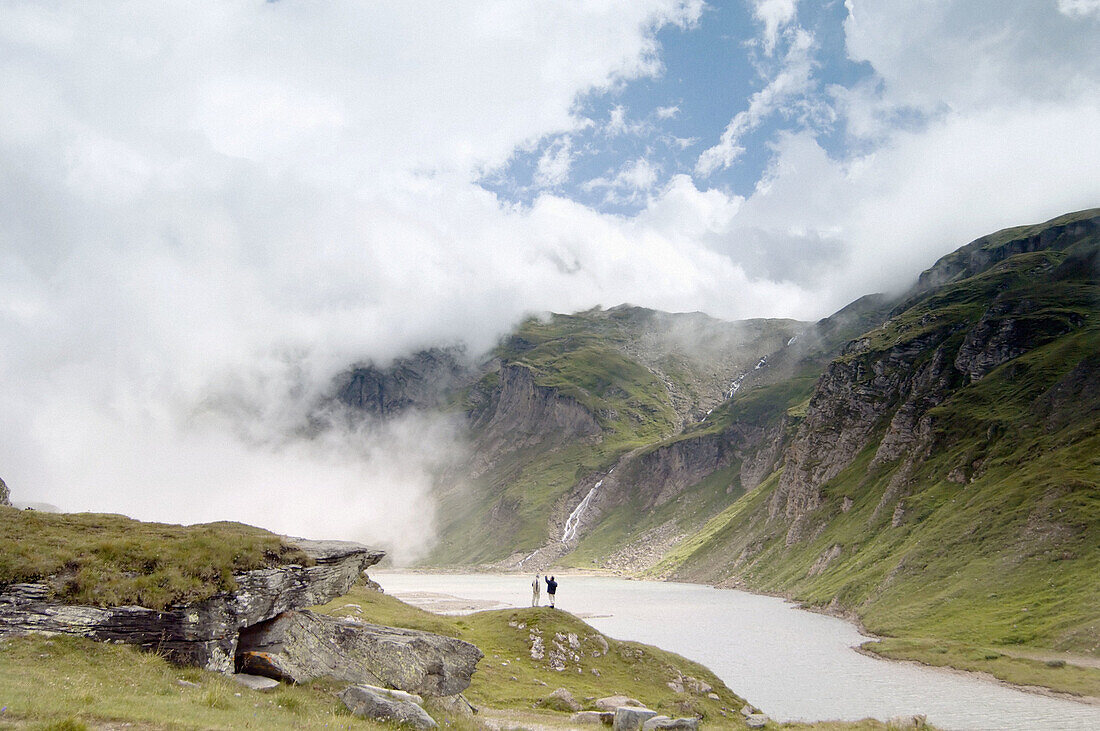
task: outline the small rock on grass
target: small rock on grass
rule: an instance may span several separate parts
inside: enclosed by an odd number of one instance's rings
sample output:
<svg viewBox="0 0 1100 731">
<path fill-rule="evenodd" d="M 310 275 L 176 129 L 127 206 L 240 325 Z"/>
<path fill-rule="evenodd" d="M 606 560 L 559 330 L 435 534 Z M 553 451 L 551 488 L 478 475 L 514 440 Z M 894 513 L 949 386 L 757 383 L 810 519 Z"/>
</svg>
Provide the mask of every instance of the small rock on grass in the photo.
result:
<svg viewBox="0 0 1100 731">
<path fill-rule="evenodd" d="M 596 699 L 595 704 L 599 710 L 614 712 L 619 706 L 628 706 L 643 707 L 643 704 L 638 700 L 622 695 L 616 695 Z"/>
<path fill-rule="evenodd" d="M 768 718 L 765 714 L 754 713 L 745 717 L 746 725 L 750 728 L 764 728 L 768 722 Z"/>
<path fill-rule="evenodd" d="M 582 711 L 572 715 L 570 721 L 577 724 L 594 725 L 604 725 L 611 726 L 614 721 L 614 713 L 606 711 Z"/>
<path fill-rule="evenodd" d="M 270 692 L 280 685 L 279 681 L 262 676 L 240 673 L 229 676 L 237 683 L 255 691 L 264 692 Z"/>
<path fill-rule="evenodd" d="M 565 707 L 572 711 L 579 711 L 583 707 L 576 700 L 570 691 L 565 688 L 558 688 L 549 695 L 548 700 L 553 702 L 556 701 L 555 705 L 560 705 Z"/>
</svg>

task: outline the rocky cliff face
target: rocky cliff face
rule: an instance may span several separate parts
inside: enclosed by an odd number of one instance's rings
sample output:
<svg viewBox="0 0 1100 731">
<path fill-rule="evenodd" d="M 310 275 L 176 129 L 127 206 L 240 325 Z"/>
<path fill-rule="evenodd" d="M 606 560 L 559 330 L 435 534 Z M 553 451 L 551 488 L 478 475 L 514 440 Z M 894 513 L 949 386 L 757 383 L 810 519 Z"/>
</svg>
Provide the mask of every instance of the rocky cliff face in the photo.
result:
<svg viewBox="0 0 1100 731">
<path fill-rule="evenodd" d="M 916 297 L 952 282 L 967 278 L 988 270 L 997 264 L 1017 255 L 1041 251 L 1054 251 L 1063 250 L 1087 238 L 1096 236 L 1100 228 L 1100 218 L 1097 214 L 1098 208 L 1059 217 L 1045 223 L 1011 228 L 980 238 L 942 258 L 932 267 L 921 274 L 910 296 Z"/>
<path fill-rule="evenodd" d="M 788 543 L 807 534 L 806 517 L 822 505 L 822 487 L 850 465 L 864 449 L 875 448 L 870 468 L 904 460 L 882 497 L 882 506 L 900 497 L 914 465 L 931 448 L 934 409 L 962 388 L 1018 357 L 1086 326 L 1094 304 L 1087 277 L 1072 289 L 1060 248 L 1078 248 L 1069 258 L 1094 259 L 1100 216 L 1080 216 L 1036 231 L 1030 226 L 982 238 L 940 261 L 924 275 L 915 290 L 880 328 L 848 344 L 840 357 L 829 364 L 810 401 L 807 414 L 788 451 L 783 474 L 768 506 L 771 519 L 781 514 L 790 524 Z"/>
<path fill-rule="evenodd" d="M 344 405 L 377 417 L 393 416 L 410 409 L 432 409 L 440 407 L 452 391 L 468 378 L 471 371 L 461 348 L 432 348 L 395 361 L 388 367 L 383 368 L 373 364 L 359 365 L 337 376 L 334 383 L 335 399 Z"/>
<path fill-rule="evenodd" d="M 490 459 L 502 453 L 538 446 L 549 449 L 578 440 L 598 436 L 602 431 L 596 416 L 572 397 L 564 395 L 556 389 L 538 385 L 530 368 L 515 364 L 507 364 L 500 367 L 498 388 L 494 390 L 488 404 L 475 418 L 474 426 L 478 434 L 477 442 L 480 455 Z"/>
<path fill-rule="evenodd" d="M 9 489 L 2 479 L 0 479 L 0 506 L 11 506 Z"/>
<path fill-rule="evenodd" d="M 49 587 L 44 584 L 15 584 L 5 587 L 0 594 L 0 636 L 33 632 L 46 632 L 78 635 L 99 641 L 120 642 L 163 653 L 177 662 L 223 672 L 232 672 L 240 630 L 288 611 L 324 603 L 347 592 L 365 569 L 382 559 L 384 552 L 353 543 L 340 541 L 308 541 L 297 539 L 292 542 L 314 560 L 316 565 L 309 567 L 290 565 L 239 573 L 235 577 L 239 587 L 235 593 L 216 596 L 198 604 L 176 606 L 162 611 L 133 606 L 107 608 L 59 604 L 47 601 Z"/>
<path fill-rule="evenodd" d="M 885 632 L 941 633 L 947 627 L 987 642 L 1030 643 L 1095 652 L 1095 592 L 1087 589 L 1100 559 L 1100 528 L 1093 519 L 1100 482 L 1094 455 L 1100 449 L 1100 209 L 986 236 L 938 262 L 886 318 L 850 342 L 825 367 L 805 404 L 788 410 L 793 422 L 776 469 L 723 523 L 686 542 L 660 566 L 664 575 L 788 592 L 813 603 L 858 611 L 870 628 Z M 1055 590 L 1058 603 L 1046 599 Z"/>
</svg>

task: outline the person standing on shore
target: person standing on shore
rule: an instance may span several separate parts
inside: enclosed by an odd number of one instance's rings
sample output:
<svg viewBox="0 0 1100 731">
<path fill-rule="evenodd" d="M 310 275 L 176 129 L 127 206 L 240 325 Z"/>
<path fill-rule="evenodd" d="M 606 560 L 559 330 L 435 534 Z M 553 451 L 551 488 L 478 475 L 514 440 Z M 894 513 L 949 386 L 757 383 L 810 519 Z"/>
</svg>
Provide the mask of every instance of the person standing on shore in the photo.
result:
<svg viewBox="0 0 1100 731">
<path fill-rule="evenodd" d="M 532 607 L 538 607 L 540 598 L 540 576 L 536 573 L 533 581 L 531 585 L 532 587 Z"/>
<path fill-rule="evenodd" d="M 558 585 L 553 575 L 546 578 L 547 592 L 549 599 L 549 606 L 554 609 L 555 603 L 555 598 L 557 586 Z"/>
</svg>

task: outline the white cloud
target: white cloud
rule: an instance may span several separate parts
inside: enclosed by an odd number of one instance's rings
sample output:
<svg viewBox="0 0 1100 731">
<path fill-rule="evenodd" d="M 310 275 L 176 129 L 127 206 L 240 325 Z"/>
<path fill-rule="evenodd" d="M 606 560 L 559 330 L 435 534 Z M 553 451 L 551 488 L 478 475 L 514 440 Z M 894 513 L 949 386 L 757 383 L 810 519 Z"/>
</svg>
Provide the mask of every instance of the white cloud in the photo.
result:
<svg viewBox="0 0 1100 731">
<path fill-rule="evenodd" d="M 535 183 L 542 187 L 551 187 L 560 185 L 567 181 L 572 164 L 574 154 L 572 148 L 572 141 L 570 137 L 564 136 L 548 146 L 538 160 L 535 175 Z"/>
<path fill-rule="evenodd" d="M 886 89 L 883 101 L 893 107 L 912 107 L 929 114 L 949 109 L 958 112 L 984 109 L 993 106 L 1014 106 L 1024 100 L 1051 102 L 1070 101 L 1095 93 L 1100 71 L 1100 54 L 1095 53 L 1096 24 L 1068 18 L 1048 2 L 1016 2 L 1007 4 L 999 0 L 943 0 L 915 3 L 904 0 L 884 0 L 872 3 L 861 0 L 845 0 L 850 13 L 844 27 L 848 52 L 853 60 L 869 62 Z"/>
<path fill-rule="evenodd" d="M 740 112 L 730 121 L 717 144 L 703 151 L 696 162 L 695 171 L 698 176 L 706 177 L 733 164 L 746 150 L 740 143 L 744 135 L 759 127 L 765 120 L 791 102 L 797 100 L 809 90 L 812 84 L 813 62 L 812 56 L 813 36 L 802 28 L 794 32 L 781 70 L 759 91 L 750 98 L 748 108 Z"/>
<path fill-rule="evenodd" d="M 764 29 L 762 43 L 766 55 L 772 55 L 776 46 L 780 32 L 783 28 L 791 23 L 795 19 L 798 0 L 753 0 L 753 13 L 755 18 L 764 23 Z"/>
<path fill-rule="evenodd" d="M 1006 226 L 1038 221 L 1100 203 L 1100 181 L 1093 172 L 1100 163 L 1100 66 L 1089 50 L 1096 40 L 1087 23 L 1067 19 L 1051 5 L 966 2 L 907 3 L 893 2 L 866 3 L 848 0 L 851 16 L 845 25 L 850 55 L 872 65 L 875 75 L 852 89 L 831 89 L 848 133 L 862 142 L 851 153 L 829 157 L 809 131 L 779 136 L 772 165 L 725 234 L 716 230 L 711 245 L 742 265 L 748 273 L 773 279 L 786 274 L 834 308 L 867 291 L 902 287 L 937 257 L 978 236 Z M 799 270 L 809 262 L 821 267 L 812 278 Z"/>
<path fill-rule="evenodd" d="M 511 209 L 472 182 L 525 146 L 586 124 L 573 113 L 577 95 L 660 70 L 655 31 L 664 24 L 691 25 L 703 9 L 697 0 L 549 5 L 532 1 L 453 5 L 433 3 L 242 3 L 179 7 L 150 4 L 45 7 L 28 1 L 0 5 L 0 265 L 0 375 L 12 395 L 0 416 L 0 468 L 18 499 L 171 520 L 236 518 L 289 532 L 394 542 L 406 556 L 422 548 L 431 531 L 426 477 L 453 440 L 445 424 L 403 425 L 373 436 L 335 431 L 320 441 L 286 441 L 335 371 L 363 358 L 385 360 L 414 348 L 466 338 L 474 350 L 488 346 L 527 310 L 587 306 L 627 292 L 609 273 L 630 248 L 599 216 L 550 198 L 527 211 Z M 543 167 L 548 176 L 567 174 L 565 156 Z M 691 275 L 682 254 L 667 253 L 682 264 L 676 286 Z M 642 263 L 633 281 L 646 278 L 654 264 Z M 571 274 L 562 263 L 574 260 L 584 268 Z"/>
<path fill-rule="evenodd" d="M 545 140 L 555 139 L 538 171 L 549 186 L 570 175 L 577 95 L 661 70 L 655 28 L 697 20 L 700 2 L 550 3 L 531 2 L 439 3 L 211 4 L 180 9 L 150 4 L 43 7 L 32 2 L 0 4 L 0 375 L 10 396 L 0 415 L 0 468 L 16 499 L 174 520 L 233 518 L 317 536 L 391 541 L 407 556 L 425 545 L 406 523 L 428 524 L 427 475 L 455 447 L 449 422 L 402 421 L 381 432 L 336 431 L 313 443 L 287 438 L 336 370 L 365 357 L 383 361 L 416 348 L 465 339 L 473 351 L 486 347 L 528 310 L 568 311 L 626 301 L 669 310 L 703 310 L 720 317 L 819 316 L 870 290 L 900 285 L 941 253 L 1000 226 L 1035 221 L 1100 202 L 1100 95 L 1093 20 L 1051 3 L 929 3 L 849 1 L 848 52 L 875 70 L 864 86 L 833 94 L 848 132 L 863 138 L 858 153 L 826 152 L 809 131 L 778 136 L 769 172 L 747 199 L 698 187 L 684 174 L 659 187 L 656 164 L 642 154 L 592 188 L 646 203 L 638 216 L 604 215 L 560 195 L 541 194 L 528 208 L 504 203 L 471 181 Z M 734 118 L 701 169 L 715 170 L 734 161 L 746 135 L 778 114 L 801 113 L 815 88 L 810 34 L 777 21 L 777 72 Z"/>
<path fill-rule="evenodd" d="M 605 134 L 612 136 L 616 136 L 625 133 L 628 129 L 626 122 L 626 108 L 621 105 L 617 105 L 610 110 L 608 121 L 604 128 Z"/>
<path fill-rule="evenodd" d="M 1080 17 L 1091 15 L 1100 16 L 1100 0 L 1057 0 L 1058 11 L 1069 16 Z"/>
<path fill-rule="evenodd" d="M 669 119 L 677 117 L 681 111 L 679 106 L 671 106 L 657 107 L 656 114 L 659 119 Z"/>
<path fill-rule="evenodd" d="M 660 168 L 644 157 L 625 162 L 613 177 L 598 177 L 585 182 L 581 188 L 588 191 L 606 189 L 604 202 L 614 204 L 634 202 L 640 199 L 644 200 L 643 194 L 649 193 L 657 185 Z"/>
</svg>

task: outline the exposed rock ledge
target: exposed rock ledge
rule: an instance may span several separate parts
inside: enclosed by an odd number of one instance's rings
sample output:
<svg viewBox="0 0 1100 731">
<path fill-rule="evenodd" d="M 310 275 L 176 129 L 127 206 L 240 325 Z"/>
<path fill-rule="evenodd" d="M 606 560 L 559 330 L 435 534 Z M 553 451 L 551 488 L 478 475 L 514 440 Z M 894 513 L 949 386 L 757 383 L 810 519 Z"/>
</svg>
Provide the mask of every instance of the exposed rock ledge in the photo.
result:
<svg viewBox="0 0 1100 731">
<path fill-rule="evenodd" d="M 316 562 L 315 566 L 288 565 L 234 574 L 239 587 L 236 592 L 218 595 L 200 603 L 175 606 L 163 611 L 134 606 L 108 608 L 61 604 L 47 601 L 48 587 L 43 584 L 12 584 L 0 590 L 0 637 L 34 631 L 78 635 L 101 641 L 122 642 L 162 653 L 176 662 L 222 672 L 232 672 L 240 630 L 296 609 L 323 603 L 346 593 L 366 568 L 375 564 L 386 554 L 382 551 L 353 542 L 290 540 Z"/>
<path fill-rule="evenodd" d="M 238 671 L 301 684 L 322 676 L 355 683 L 382 686 L 425 696 L 448 696 L 465 691 L 483 654 L 476 646 L 458 639 L 421 631 L 368 624 L 301 611 L 288 613 L 242 631 L 238 650 Z"/>
</svg>

